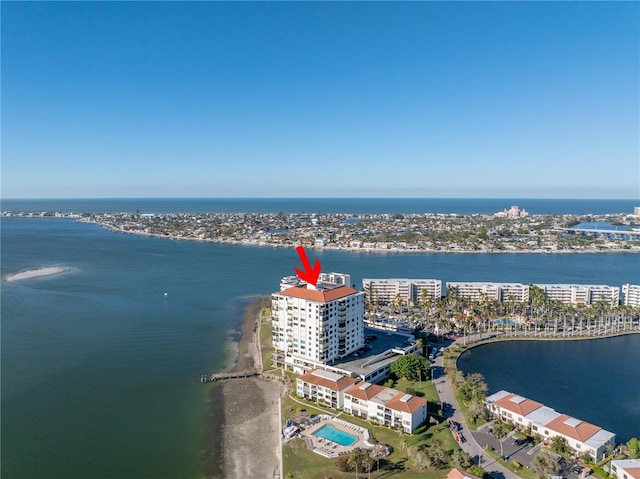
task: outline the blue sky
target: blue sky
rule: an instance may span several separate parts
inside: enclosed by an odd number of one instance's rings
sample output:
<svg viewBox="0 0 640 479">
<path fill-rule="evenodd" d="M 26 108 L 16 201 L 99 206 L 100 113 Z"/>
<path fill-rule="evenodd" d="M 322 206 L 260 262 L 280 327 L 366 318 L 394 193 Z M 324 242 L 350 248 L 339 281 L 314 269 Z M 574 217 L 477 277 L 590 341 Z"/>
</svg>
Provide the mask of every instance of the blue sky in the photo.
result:
<svg viewBox="0 0 640 479">
<path fill-rule="evenodd" d="M 639 2 L 406 2 L 316 2 L 164 2 L 2 2 L 2 146 L 2 198 L 145 197 L 409 197 L 640 198 L 640 39 Z"/>
</svg>

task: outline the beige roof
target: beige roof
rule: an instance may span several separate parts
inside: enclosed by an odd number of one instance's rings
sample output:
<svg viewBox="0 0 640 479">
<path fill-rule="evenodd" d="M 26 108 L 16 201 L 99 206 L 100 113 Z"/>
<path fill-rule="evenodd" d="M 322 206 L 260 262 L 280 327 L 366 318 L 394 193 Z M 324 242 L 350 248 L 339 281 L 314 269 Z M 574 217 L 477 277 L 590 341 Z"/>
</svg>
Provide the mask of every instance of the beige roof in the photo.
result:
<svg viewBox="0 0 640 479">
<path fill-rule="evenodd" d="M 586 441 L 599 431 L 601 430 L 601 428 L 592 424 L 571 417 L 565 414 L 562 414 L 544 426 L 549 429 L 551 429 L 563 435 L 582 442 Z"/>
<path fill-rule="evenodd" d="M 343 298 L 360 292 L 348 286 L 343 285 L 332 289 L 323 291 L 307 289 L 306 287 L 295 287 L 289 288 L 279 293 L 280 295 L 299 298 L 319 302 L 328 302 Z"/>
<path fill-rule="evenodd" d="M 525 416 L 543 406 L 541 403 L 522 397 L 512 393 L 509 393 L 508 395 L 494 402 L 494 404 L 502 408 L 520 415 Z"/>
<path fill-rule="evenodd" d="M 298 379 L 307 383 L 314 384 L 314 385 L 330 389 L 337 392 L 341 391 L 356 383 L 357 379 L 322 370 L 316 369 L 301 375 Z"/>
</svg>

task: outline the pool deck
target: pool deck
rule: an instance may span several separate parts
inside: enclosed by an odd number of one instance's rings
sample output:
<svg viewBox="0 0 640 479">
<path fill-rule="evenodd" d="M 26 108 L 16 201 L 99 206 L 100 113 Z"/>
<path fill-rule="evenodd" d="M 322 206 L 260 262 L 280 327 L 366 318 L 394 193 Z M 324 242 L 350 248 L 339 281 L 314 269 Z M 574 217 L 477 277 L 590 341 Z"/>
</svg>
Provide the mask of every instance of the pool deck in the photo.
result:
<svg viewBox="0 0 640 479">
<path fill-rule="evenodd" d="M 364 449 L 369 449 L 374 446 L 369 441 L 369 433 L 367 429 L 353 424 L 338 418 L 326 415 L 321 415 L 319 421 L 301 432 L 301 434 L 308 448 L 314 452 L 328 458 L 334 458 L 349 453 L 355 449 L 359 448 Z M 349 434 L 357 438 L 356 442 L 348 446 L 344 446 L 327 439 L 312 435 L 319 429 L 328 424 L 338 430 Z"/>
</svg>

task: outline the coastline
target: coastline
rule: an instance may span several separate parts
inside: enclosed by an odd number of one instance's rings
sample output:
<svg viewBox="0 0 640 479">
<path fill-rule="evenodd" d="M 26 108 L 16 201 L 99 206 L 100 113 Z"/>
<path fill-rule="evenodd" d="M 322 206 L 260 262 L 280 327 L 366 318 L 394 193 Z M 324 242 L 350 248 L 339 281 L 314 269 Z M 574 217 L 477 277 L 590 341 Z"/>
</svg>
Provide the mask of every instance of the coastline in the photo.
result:
<svg viewBox="0 0 640 479">
<path fill-rule="evenodd" d="M 309 250 L 322 250 L 339 251 L 368 254 L 486 254 L 490 255 L 511 254 L 598 254 L 619 253 L 636 254 L 640 253 L 640 248 L 618 249 L 566 249 L 534 250 L 524 249 L 479 250 L 457 249 L 403 249 L 330 246 L 304 245 Z M 198 238 L 186 236 L 172 236 L 118 228 L 112 225 L 93 221 L 79 220 L 82 222 L 91 223 L 113 232 L 128 234 L 136 236 L 141 236 L 174 240 L 193 241 L 205 243 L 274 248 L 294 248 L 297 244 L 275 244 L 259 240 L 244 239 L 240 240 Z"/>
<path fill-rule="evenodd" d="M 275 471 L 279 469 L 278 449 L 280 437 L 280 425 L 278 421 L 279 399 L 284 389 L 280 382 L 272 380 L 265 380 L 259 377 L 252 377 L 225 381 L 211 386 L 208 393 L 210 415 L 207 457 L 208 461 L 206 473 L 208 477 L 223 477 L 227 479 L 244 479 L 248 477 L 273 477 Z M 259 299 L 247 305 L 243 314 L 240 339 L 235 362 L 230 372 L 236 372 L 254 369 L 262 372 L 262 363 L 259 338 L 260 315 L 263 302 Z"/>
</svg>

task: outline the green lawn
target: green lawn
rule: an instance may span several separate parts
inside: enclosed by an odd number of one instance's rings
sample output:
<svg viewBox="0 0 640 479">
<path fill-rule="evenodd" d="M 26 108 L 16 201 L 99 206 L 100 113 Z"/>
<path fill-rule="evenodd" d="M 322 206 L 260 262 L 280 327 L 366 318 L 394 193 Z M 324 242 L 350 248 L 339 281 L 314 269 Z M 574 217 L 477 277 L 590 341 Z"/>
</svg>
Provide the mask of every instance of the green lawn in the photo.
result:
<svg viewBox="0 0 640 479">
<path fill-rule="evenodd" d="M 308 450 L 301 439 L 294 439 L 283 446 L 283 464 L 285 475 L 291 471 L 295 479 L 301 479 L 354 478 L 354 473 L 341 472 L 336 466 L 336 459 L 328 459 Z M 401 479 L 445 479 L 449 469 L 426 471 L 413 470 L 406 464 L 406 454 L 402 460 L 392 463 L 386 463 L 380 460 L 380 471 L 374 463 L 370 476 L 374 479 L 389 477 Z M 369 477 L 368 473 L 360 472 L 361 477 Z"/>
<path fill-rule="evenodd" d="M 268 370 L 272 368 L 272 355 L 273 357 L 272 348 L 272 323 L 269 321 L 262 321 L 260 328 L 260 341 L 262 357 L 263 367 L 264 370 Z"/>
<path fill-rule="evenodd" d="M 380 462 L 380 472 L 372 471 L 371 477 L 375 479 L 379 477 L 396 477 L 400 479 L 444 479 L 449 469 L 430 471 L 423 471 L 414 468 L 407 456 L 407 447 L 419 445 L 431 445 L 439 443 L 442 448 L 450 451 L 459 447 L 445 423 L 433 425 L 420 434 L 409 435 L 350 415 L 343 412 L 339 418 L 368 429 L 373 440 L 390 446 L 392 452 L 386 460 Z M 303 440 L 294 440 L 283 446 L 284 471 L 293 473 L 296 479 L 308 478 L 315 479 L 353 477 L 353 473 L 343 473 L 335 467 L 335 459 L 326 459 L 306 449 Z M 304 410 L 312 414 L 326 413 L 335 415 L 339 412 L 302 400 L 303 405 L 290 398 L 283 398 L 282 407 L 283 422 L 297 412 Z M 404 391 L 408 387 L 423 395 L 431 403 L 438 406 L 436 389 L 431 381 L 413 382 L 403 380 L 396 383 L 395 388 Z M 368 478 L 368 473 L 362 475 Z"/>
</svg>

